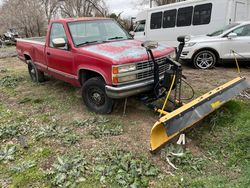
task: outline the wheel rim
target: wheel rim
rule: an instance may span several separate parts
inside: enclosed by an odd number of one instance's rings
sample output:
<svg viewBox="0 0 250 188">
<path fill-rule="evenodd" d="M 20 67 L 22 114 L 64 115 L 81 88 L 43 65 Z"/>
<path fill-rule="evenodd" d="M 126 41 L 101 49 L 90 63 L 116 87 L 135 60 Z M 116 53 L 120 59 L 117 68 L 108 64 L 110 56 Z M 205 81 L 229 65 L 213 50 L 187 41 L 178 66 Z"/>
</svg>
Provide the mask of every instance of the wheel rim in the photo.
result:
<svg viewBox="0 0 250 188">
<path fill-rule="evenodd" d="M 102 106 L 105 102 L 105 96 L 102 90 L 99 88 L 94 87 L 94 88 L 89 89 L 88 93 L 89 97 L 90 100 L 92 104 L 93 104 L 97 107 L 98 107 Z"/>
<path fill-rule="evenodd" d="M 204 69 L 210 68 L 214 63 L 214 59 L 212 55 L 212 54 L 205 52 L 207 53 L 203 53 L 199 54 L 196 60 L 196 63 L 199 68 Z"/>
</svg>

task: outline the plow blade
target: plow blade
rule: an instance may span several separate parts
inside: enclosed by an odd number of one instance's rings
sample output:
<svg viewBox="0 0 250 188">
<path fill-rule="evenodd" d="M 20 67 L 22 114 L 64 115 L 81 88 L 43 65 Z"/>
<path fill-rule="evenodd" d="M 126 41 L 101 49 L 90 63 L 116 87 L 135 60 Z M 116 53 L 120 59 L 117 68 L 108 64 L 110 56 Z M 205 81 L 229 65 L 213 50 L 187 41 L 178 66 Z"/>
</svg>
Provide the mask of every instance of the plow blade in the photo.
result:
<svg viewBox="0 0 250 188">
<path fill-rule="evenodd" d="M 157 122 L 156 122 L 151 131 L 150 143 L 151 147 L 151 151 L 154 151 L 160 147 L 171 139 L 179 134 L 179 133 L 192 126 L 217 109 L 244 90 L 250 87 L 246 79 L 241 77 L 239 77 L 215 89 L 192 101 L 186 104 L 174 111 L 165 115 Z"/>
</svg>

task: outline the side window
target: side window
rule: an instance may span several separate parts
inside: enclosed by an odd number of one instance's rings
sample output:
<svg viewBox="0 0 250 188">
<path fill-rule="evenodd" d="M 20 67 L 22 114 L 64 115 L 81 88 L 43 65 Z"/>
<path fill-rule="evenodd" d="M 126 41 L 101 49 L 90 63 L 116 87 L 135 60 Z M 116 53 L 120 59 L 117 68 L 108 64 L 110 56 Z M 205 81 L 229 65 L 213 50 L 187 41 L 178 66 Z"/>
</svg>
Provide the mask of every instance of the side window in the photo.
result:
<svg viewBox="0 0 250 188">
<path fill-rule="evenodd" d="M 59 23 L 53 23 L 51 28 L 50 37 L 50 42 L 49 46 L 53 48 L 54 48 L 52 41 L 53 39 L 58 38 L 64 38 L 65 40 L 66 41 L 67 41 L 67 37 L 64 29 L 63 24 Z"/>
<path fill-rule="evenodd" d="M 191 5 L 190 7 L 180 8 L 178 11 L 177 22 L 177 26 L 180 27 L 186 26 L 190 26 L 192 21 L 193 8 Z"/>
<path fill-rule="evenodd" d="M 193 21 L 193 25 L 200 25 L 209 24 L 211 19 L 212 7 L 212 3 L 208 3 L 208 4 L 199 5 L 195 6 L 194 10 Z"/>
<path fill-rule="evenodd" d="M 144 32 L 145 30 L 145 26 L 146 22 L 144 19 L 143 21 L 139 21 L 137 24 L 137 26 L 135 30 L 135 32 Z"/>
<path fill-rule="evenodd" d="M 168 28 L 175 27 L 176 23 L 176 18 L 177 10 L 175 9 L 173 10 L 169 10 L 164 12 L 163 19 L 163 28 Z"/>
<path fill-rule="evenodd" d="M 162 12 L 158 12 L 156 13 L 152 13 L 151 16 L 151 20 L 150 29 L 158 29 L 162 27 Z"/>
<path fill-rule="evenodd" d="M 237 34 L 237 36 L 242 37 L 250 36 L 250 25 L 247 25 L 243 26 L 234 30 L 234 31 L 232 32 Z"/>
</svg>

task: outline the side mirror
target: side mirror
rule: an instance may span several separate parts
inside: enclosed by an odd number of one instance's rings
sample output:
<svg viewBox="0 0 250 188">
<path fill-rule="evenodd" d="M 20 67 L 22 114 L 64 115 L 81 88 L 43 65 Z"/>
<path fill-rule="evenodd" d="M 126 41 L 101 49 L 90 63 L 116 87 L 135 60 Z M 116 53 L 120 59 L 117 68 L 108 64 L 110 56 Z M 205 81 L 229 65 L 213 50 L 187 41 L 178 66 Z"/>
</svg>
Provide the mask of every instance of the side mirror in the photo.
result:
<svg viewBox="0 0 250 188">
<path fill-rule="evenodd" d="M 231 32 L 228 36 L 227 35 L 228 39 L 232 39 L 237 37 L 237 34 L 232 32 L 232 34 Z"/>
<path fill-rule="evenodd" d="M 52 40 L 53 46 L 56 48 L 61 48 L 66 46 L 66 42 L 64 38 L 56 38 Z"/>
<path fill-rule="evenodd" d="M 135 36 L 135 32 L 134 31 L 130 31 L 129 33 L 131 36 Z"/>
</svg>

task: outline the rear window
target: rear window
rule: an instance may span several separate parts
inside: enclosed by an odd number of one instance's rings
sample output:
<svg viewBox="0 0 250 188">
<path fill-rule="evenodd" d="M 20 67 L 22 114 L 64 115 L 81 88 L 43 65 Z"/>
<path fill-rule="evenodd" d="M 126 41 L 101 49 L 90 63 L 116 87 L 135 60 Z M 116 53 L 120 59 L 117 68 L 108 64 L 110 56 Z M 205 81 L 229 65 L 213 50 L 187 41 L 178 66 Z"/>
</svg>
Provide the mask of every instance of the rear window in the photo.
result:
<svg viewBox="0 0 250 188">
<path fill-rule="evenodd" d="M 207 3 L 209 4 L 204 4 L 195 6 L 194 10 L 193 21 L 193 25 L 200 25 L 209 24 L 211 19 L 212 5 L 212 3 Z"/>
<path fill-rule="evenodd" d="M 175 27 L 176 23 L 176 18 L 177 10 L 175 9 L 173 10 L 169 10 L 164 12 L 163 19 L 163 28 L 168 28 Z"/>
<path fill-rule="evenodd" d="M 162 27 L 162 12 L 158 12 L 156 13 L 152 13 L 151 16 L 151 21 L 150 28 L 153 29 L 158 29 Z"/>
<path fill-rule="evenodd" d="M 190 7 L 180 8 L 178 11 L 177 26 L 180 27 L 186 26 L 190 26 L 192 21 L 193 8 L 191 5 Z"/>
</svg>

